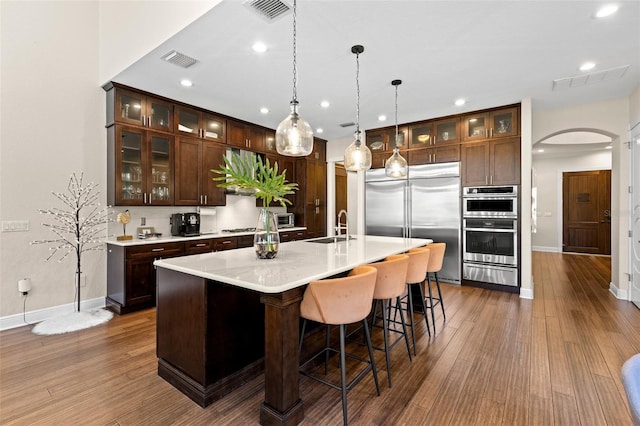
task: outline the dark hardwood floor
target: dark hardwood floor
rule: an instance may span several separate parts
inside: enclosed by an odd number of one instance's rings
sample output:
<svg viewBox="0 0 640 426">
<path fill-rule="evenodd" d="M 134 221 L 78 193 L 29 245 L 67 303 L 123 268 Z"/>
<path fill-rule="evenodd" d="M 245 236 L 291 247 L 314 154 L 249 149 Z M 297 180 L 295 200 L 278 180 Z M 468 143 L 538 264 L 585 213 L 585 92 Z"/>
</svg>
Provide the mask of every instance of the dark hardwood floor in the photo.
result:
<svg viewBox="0 0 640 426">
<path fill-rule="evenodd" d="M 640 310 L 628 302 L 617 300 L 609 291 L 609 257 L 534 252 L 535 300 L 520 299 L 517 295 L 474 288 L 443 285 L 447 316 L 446 325 L 437 315 L 437 335 L 429 340 L 424 323 L 418 317 L 418 354 L 411 363 L 402 343 L 392 350 L 393 389 L 387 388 L 383 353 L 376 352 L 382 396 L 376 397 L 372 379 L 366 376 L 349 394 L 349 418 L 352 425 L 632 425 L 619 371 L 625 359 L 640 351 Z M 258 424 L 260 403 L 263 399 L 262 376 L 203 410 L 156 375 L 154 309 L 116 317 L 108 323 L 84 331 L 49 337 L 33 335 L 27 327 L 0 332 L 0 423 L 8 425 L 251 425 Z M 334 425 L 342 423 L 340 393 L 301 376 L 301 393 L 305 406 L 305 425 Z"/>
</svg>

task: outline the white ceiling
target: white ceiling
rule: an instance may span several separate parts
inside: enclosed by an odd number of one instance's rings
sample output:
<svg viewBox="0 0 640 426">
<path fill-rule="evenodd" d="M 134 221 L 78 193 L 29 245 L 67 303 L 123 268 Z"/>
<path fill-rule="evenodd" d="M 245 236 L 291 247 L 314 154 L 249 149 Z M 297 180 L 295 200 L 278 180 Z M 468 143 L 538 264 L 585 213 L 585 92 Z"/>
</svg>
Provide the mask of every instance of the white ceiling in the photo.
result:
<svg viewBox="0 0 640 426">
<path fill-rule="evenodd" d="M 315 128 L 325 129 L 321 137 L 329 140 L 351 136 L 355 127 L 343 128 L 338 125 L 356 120 L 355 56 L 350 49 L 353 44 L 363 44 L 366 50 L 360 56 L 360 123 L 362 130 L 394 124 L 394 90 L 390 80 L 399 79 L 398 120 L 403 123 L 514 103 L 528 97 L 532 98 L 534 109 L 551 109 L 628 96 L 640 83 L 640 1 L 615 2 L 621 7 L 615 15 L 600 20 L 592 17 L 603 2 L 590 1 L 352 1 L 298 0 L 298 95 L 301 116 Z M 292 91 L 292 17 L 290 13 L 270 23 L 258 16 L 239 0 L 223 2 L 116 76 L 112 80 L 149 92 L 273 128 L 288 114 Z M 553 91 L 553 80 L 585 74 L 577 69 L 585 61 L 596 62 L 595 72 L 630 65 L 622 77 Z M 174 49 L 200 61 L 188 69 L 164 62 L 161 57 Z M 251 45 L 259 40 L 267 44 L 268 52 L 261 54 L 252 53 Z M 185 89 L 177 82 L 188 77 L 195 85 Z M 457 107 L 452 103 L 458 98 L 468 99 L 466 106 Z M 331 107 L 324 109 L 319 105 L 322 100 L 331 101 Z M 376 118 L 383 113 L 389 118 L 383 124 Z M 258 111 L 262 106 L 270 109 L 266 116 Z"/>
</svg>

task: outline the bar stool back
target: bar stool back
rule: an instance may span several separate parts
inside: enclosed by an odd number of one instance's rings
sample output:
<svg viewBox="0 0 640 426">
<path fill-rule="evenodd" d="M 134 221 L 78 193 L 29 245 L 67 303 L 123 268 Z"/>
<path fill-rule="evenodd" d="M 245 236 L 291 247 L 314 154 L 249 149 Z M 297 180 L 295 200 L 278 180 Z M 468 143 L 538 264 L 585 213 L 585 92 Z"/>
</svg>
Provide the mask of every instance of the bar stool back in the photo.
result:
<svg viewBox="0 0 640 426">
<path fill-rule="evenodd" d="M 371 369 L 374 378 L 377 394 L 380 395 L 379 386 L 369 331 L 366 319 L 371 310 L 377 274 L 377 269 L 365 265 L 354 268 L 347 277 L 312 281 L 306 289 L 300 306 L 301 316 L 303 320 L 300 348 L 303 342 L 307 320 L 311 320 L 319 323 L 326 324 L 326 347 L 317 354 L 300 366 L 300 373 L 342 392 L 343 422 L 347 424 L 347 392 Z M 327 363 L 329 352 L 339 352 L 330 347 L 330 325 L 338 325 L 340 329 L 340 362 L 341 386 L 336 385 L 304 371 L 304 367 L 321 354 L 325 354 L 325 375 L 327 371 Z M 368 348 L 369 360 L 345 353 L 345 325 L 362 321 Z M 368 364 L 350 383 L 346 383 L 346 355 Z"/>
<path fill-rule="evenodd" d="M 436 332 L 435 317 L 434 309 L 436 305 L 440 304 L 443 316 L 443 322 L 446 321 L 446 317 L 440 285 L 438 277 L 438 273 L 442 268 L 444 256 L 446 248 L 446 243 L 433 243 L 426 246 L 430 251 L 429 263 L 427 268 L 426 281 L 426 285 L 428 292 L 428 304 L 426 307 L 431 310 L 432 321 L 434 333 Z M 430 273 L 434 275 L 435 280 L 438 293 L 438 297 L 434 297 L 432 293 L 432 288 L 431 284 Z"/>
<path fill-rule="evenodd" d="M 430 250 L 426 246 L 409 250 L 406 254 L 409 256 L 409 263 L 406 280 L 407 284 L 407 310 L 409 314 L 410 327 L 412 332 L 412 341 L 414 349 L 414 354 L 416 354 L 416 343 L 414 323 L 414 311 L 412 291 L 412 287 L 417 286 L 421 295 L 422 310 L 426 325 L 427 333 L 431 336 L 430 328 L 428 319 L 427 310 L 425 303 L 425 298 L 422 286 L 426 276 L 430 255 Z"/>
<path fill-rule="evenodd" d="M 400 321 L 402 326 L 402 332 L 389 328 L 391 300 L 395 299 L 397 304 L 400 305 L 400 297 L 404 292 L 406 288 L 406 279 L 409 262 L 409 258 L 406 254 L 390 255 L 383 261 L 369 264 L 377 269 L 376 283 L 373 298 L 376 302 L 376 309 L 374 309 L 374 317 L 372 321 L 372 328 L 377 320 L 377 306 L 381 301 L 382 305 L 382 316 L 384 345 L 388 382 L 390 388 L 392 383 L 390 368 L 390 359 L 389 350 L 395 346 L 400 340 L 399 338 L 390 345 L 388 335 L 390 331 L 403 334 L 410 360 L 412 359 L 408 337 L 407 329 L 402 316 Z"/>
</svg>

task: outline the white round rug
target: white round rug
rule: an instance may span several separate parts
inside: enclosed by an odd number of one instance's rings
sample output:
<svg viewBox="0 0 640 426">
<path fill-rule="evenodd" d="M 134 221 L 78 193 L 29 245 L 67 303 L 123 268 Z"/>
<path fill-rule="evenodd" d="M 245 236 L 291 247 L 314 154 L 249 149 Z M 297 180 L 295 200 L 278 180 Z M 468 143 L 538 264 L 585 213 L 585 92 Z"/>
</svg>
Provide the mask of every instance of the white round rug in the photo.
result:
<svg viewBox="0 0 640 426">
<path fill-rule="evenodd" d="M 33 334 L 44 335 L 50 335 L 61 334 L 89 328 L 101 324 L 105 323 L 113 317 L 113 312 L 101 308 L 88 311 L 73 312 L 65 315 L 45 320 L 37 324 L 32 330 Z"/>
</svg>

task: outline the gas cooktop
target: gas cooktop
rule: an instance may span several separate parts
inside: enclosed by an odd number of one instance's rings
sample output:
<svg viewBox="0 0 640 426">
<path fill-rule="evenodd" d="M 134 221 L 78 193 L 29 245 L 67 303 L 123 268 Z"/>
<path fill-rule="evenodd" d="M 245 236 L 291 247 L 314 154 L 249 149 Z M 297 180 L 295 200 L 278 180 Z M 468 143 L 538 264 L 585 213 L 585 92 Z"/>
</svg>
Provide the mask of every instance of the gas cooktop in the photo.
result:
<svg viewBox="0 0 640 426">
<path fill-rule="evenodd" d="M 250 227 L 252 228 L 241 228 L 227 229 L 223 229 L 222 232 L 230 233 L 247 232 L 253 232 L 257 229 L 254 227 Z"/>
</svg>

